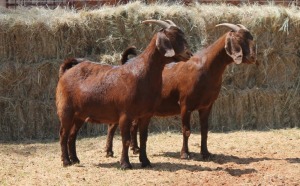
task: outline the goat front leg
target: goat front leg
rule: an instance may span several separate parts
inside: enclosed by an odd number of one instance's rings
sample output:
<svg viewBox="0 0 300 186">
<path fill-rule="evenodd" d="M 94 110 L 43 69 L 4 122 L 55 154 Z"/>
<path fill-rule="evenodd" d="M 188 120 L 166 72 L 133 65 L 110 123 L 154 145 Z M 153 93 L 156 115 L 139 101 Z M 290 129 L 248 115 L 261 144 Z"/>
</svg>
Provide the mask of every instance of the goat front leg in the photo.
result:
<svg viewBox="0 0 300 186">
<path fill-rule="evenodd" d="M 134 120 L 131 127 L 131 142 L 130 146 L 132 151 L 133 151 L 133 154 L 139 154 L 140 150 L 140 148 L 138 146 L 137 138 L 137 134 L 138 126 L 140 122 L 140 120 Z"/>
<path fill-rule="evenodd" d="M 118 124 L 116 123 L 114 124 L 109 124 L 108 126 L 107 135 L 106 146 L 105 150 L 106 152 L 106 157 L 113 157 L 114 152 L 113 151 L 113 138 L 115 134 L 116 128 L 117 130 Z"/>
<path fill-rule="evenodd" d="M 188 146 L 188 140 L 191 133 L 190 128 L 190 121 L 191 111 L 188 111 L 186 107 L 185 106 L 181 108 L 181 113 L 182 125 L 183 143 L 182 149 L 181 152 L 181 159 L 188 159 L 190 158 L 190 154 Z"/>
<path fill-rule="evenodd" d="M 130 131 L 132 120 L 129 119 L 126 115 L 122 115 L 119 120 L 119 125 L 121 133 L 122 139 L 122 145 L 123 145 L 121 157 L 120 163 L 121 165 L 121 169 L 132 169 L 132 166 L 129 161 L 128 152 L 130 144 Z"/>
<path fill-rule="evenodd" d="M 207 146 L 208 128 L 208 119 L 211 111 L 212 105 L 207 108 L 198 110 L 199 114 L 200 121 L 201 133 L 201 149 L 200 154 L 201 154 L 203 159 L 209 159 L 211 157 L 211 153 L 209 153 Z"/>
<path fill-rule="evenodd" d="M 147 159 L 146 146 L 148 135 L 148 126 L 150 122 L 151 117 L 146 117 L 148 118 L 142 118 L 139 120 L 139 124 L 140 140 L 140 154 L 139 159 L 142 164 L 140 165 L 143 167 L 151 167 L 151 164 L 148 158 Z"/>
</svg>

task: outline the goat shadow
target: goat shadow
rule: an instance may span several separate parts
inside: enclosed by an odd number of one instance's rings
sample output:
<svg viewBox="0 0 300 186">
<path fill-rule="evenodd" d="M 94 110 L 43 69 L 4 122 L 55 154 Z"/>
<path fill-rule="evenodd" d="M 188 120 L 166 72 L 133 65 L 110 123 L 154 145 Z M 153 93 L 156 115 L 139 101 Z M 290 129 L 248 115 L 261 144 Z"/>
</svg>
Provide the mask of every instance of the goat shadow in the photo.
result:
<svg viewBox="0 0 300 186">
<path fill-rule="evenodd" d="M 191 153 L 191 157 L 190 160 L 200 161 L 204 161 L 212 162 L 220 164 L 224 164 L 232 162 L 232 163 L 241 164 L 248 164 L 252 163 L 257 162 L 268 160 L 279 160 L 281 159 L 267 158 L 269 157 L 255 158 L 251 157 L 247 158 L 242 158 L 235 156 L 231 155 L 219 154 L 212 154 L 212 155 L 209 159 L 205 160 L 204 160 L 200 154 Z M 177 160 L 180 156 L 180 153 L 176 152 L 164 152 L 164 153 L 155 156 L 160 156 L 176 158 Z"/>
<path fill-rule="evenodd" d="M 133 169 L 146 169 L 156 171 L 162 171 L 175 172 L 179 170 L 186 170 L 192 172 L 212 171 L 224 171 L 229 173 L 230 175 L 235 176 L 240 176 L 244 174 L 248 174 L 255 173 L 258 171 L 254 169 L 240 169 L 224 168 L 220 167 L 214 168 L 206 167 L 195 165 L 190 165 L 182 163 L 159 162 L 154 162 L 156 163 L 152 163 L 152 167 L 148 168 L 142 168 L 139 163 L 132 163 Z M 119 168 L 120 164 L 117 162 L 115 163 L 103 163 L 95 164 L 96 167 L 101 168 Z"/>
<path fill-rule="evenodd" d="M 300 158 L 285 158 L 287 159 L 284 159 L 290 163 L 300 163 Z"/>
</svg>

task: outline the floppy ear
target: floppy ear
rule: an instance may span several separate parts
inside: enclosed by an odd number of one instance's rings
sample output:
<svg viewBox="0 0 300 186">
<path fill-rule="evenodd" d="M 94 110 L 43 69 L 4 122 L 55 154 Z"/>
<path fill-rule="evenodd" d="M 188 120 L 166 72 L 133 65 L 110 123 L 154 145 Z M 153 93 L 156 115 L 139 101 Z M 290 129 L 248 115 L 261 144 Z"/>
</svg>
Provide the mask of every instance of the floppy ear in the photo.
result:
<svg viewBox="0 0 300 186">
<path fill-rule="evenodd" d="M 157 33 L 156 46 L 161 53 L 166 57 L 173 57 L 175 54 L 175 52 L 170 41 L 166 35 L 163 32 L 159 32 Z"/>
<path fill-rule="evenodd" d="M 242 63 L 243 56 L 243 52 L 241 47 L 239 43 L 238 43 L 236 39 L 233 35 L 233 32 L 229 32 L 226 37 L 225 46 L 226 53 L 231 57 L 232 57 L 235 63 L 238 64 Z"/>
</svg>

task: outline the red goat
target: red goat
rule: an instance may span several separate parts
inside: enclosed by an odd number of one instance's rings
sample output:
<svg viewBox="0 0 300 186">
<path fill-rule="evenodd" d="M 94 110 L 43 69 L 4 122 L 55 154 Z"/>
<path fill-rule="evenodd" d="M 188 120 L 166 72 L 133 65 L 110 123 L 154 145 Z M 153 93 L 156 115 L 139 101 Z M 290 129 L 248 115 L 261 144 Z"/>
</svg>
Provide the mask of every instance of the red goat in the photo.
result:
<svg viewBox="0 0 300 186">
<path fill-rule="evenodd" d="M 130 129 L 132 121 L 139 118 L 153 115 L 154 108 L 158 103 L 161 94 L 162 82 L 162 72 L 165 64 L 174 61 L 186 60 L 190 58 L 192 54 L 189 50 L 183 32 L 172 22 L 167 22 L 159 20 L 147 20 L 142 23 L 154 23 L 163 27 L 152 39 L 150 43 L 140 55 L 131 60 L 131 62 L 121 66 L 102 65 L 90 61 L 75 59 L 68 59 L 60 67 L 60 76 L 56 91 L 56 99 L 57 113 L 61 122 L 60 133 L 60 140 L 63 165 L 66 166 L 79 162 L 76 152 L 76 137 L 79 130 L 85 121 L 97 123 L 119 123 L 122 136 L 122 140 L 123 148 L 120 162 L 123 169 L 132 168 L 128 155 L 128 149 L 130 142 Z M 139 127 L 141 136 L 140 141 L 141 145 L 140 156 L 142 167 L 151 166 L 146 154 L 147 129 L 149 125 L 145 125 Z"/>
<path fill-rule="evenodd" d="M 198 110 L 200 120 L 201 132 L 201 154 L 205 160 L 211 155 L 207 148 L 208 119 L 212 106 L 219 94 L 222 81 L 222 75 L 226 67 L 233 62 L 237 64 L 244 63 L 256 63 L 255 44 L 252 35 L 246 27 L 240 24 L 236 25 L 227 23 L 217 25 L 217 27 L 222 26 L 228 27 L 233 30 L 222 36 L 211 45 L 195 54 L 191 59 L 184 63 L 182 62 L 169 64 L 165 66 L 163 73 L 163 79 L 162 98 L 160 104 L 155 110 L 155 116 L 169 116 L 181 114 L 183 139 L 183 144 L 181 152 L 181 159 L 187 159 L 191 156 L 188 147 L 188 139 L 190 135 L 190 117 L 193 110 Z M 149 122 L 151 117 L 144 117 L 134 122 L 131 135 L 132 139 L 131 143 L 134 153 L 139 150 L 136 139 L 137 127 Z M 107 145 L 106 148 L 107 156 L 113 156 L 112 145 L 113 136 L 118 124 L 111 124 L 108 129 Z"/>
</svg>

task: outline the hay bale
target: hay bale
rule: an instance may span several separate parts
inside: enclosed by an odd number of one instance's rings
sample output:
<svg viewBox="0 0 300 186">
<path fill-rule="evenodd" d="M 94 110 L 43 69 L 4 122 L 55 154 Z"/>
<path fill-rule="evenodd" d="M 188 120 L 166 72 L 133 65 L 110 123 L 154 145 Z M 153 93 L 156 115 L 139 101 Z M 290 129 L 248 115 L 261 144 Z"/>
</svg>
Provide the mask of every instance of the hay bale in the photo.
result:
<svg viewBox="0 0 300 186">
<path fill-rule="evenodd" d="M 93 10 L 80 10 L 57 8 L 53 10 L 41 8 L 26 8 L 22 7 L 15 10 L 0 9 L 0 136 L 0 140 L 11 139 L 36 138 L 57 138 L 59 126 L 55 105 L 55 90 L 58 79 L 58 69 L 63 59 L 74 56 L 86 58 L 110 64 L 119 64 L 120 55 L 127 46 L 134 45 L 142 52 L 158 28 L 154 26 L 143 25 L 139 22 L 146 19 L 171 19 L 183 29 L 192 50 L 196 51 L 208 45 L 225 33 L 228 29 L 220 28 L 215 28 L 215 25 L 224 22 L 240 23 L 246 25 L 251 31 L 257 41 L 257 53 L 260 66 L 248 65 L 230 65 L 225 71 L 221 93 L 214 106 L 210 119 L 211 128 L 215 130 L 260 129 L 292 127 L 299 127 L 299 113 L 300 59 L 300 12 L 298 7 L 282 7 L 271 5 L 231 6 L 223 4 L 208 5 L 196 4 L 192 7 L 188 7 L 177 4 L 158 4 L 146 5 L 139 2 L 135 2 L 114 7 L 103 7 Z M 180 116 L 168 118 L 154 118 L 151 127 L 151 131 L 172 130 L 180 130 Z M 95 135 L 99 133 L 105 133 L 106 125 L 85 125 L 80 135 Z M 197 113 L 192 116 L 193 129 L 199 127 Z"/>
</svg>

